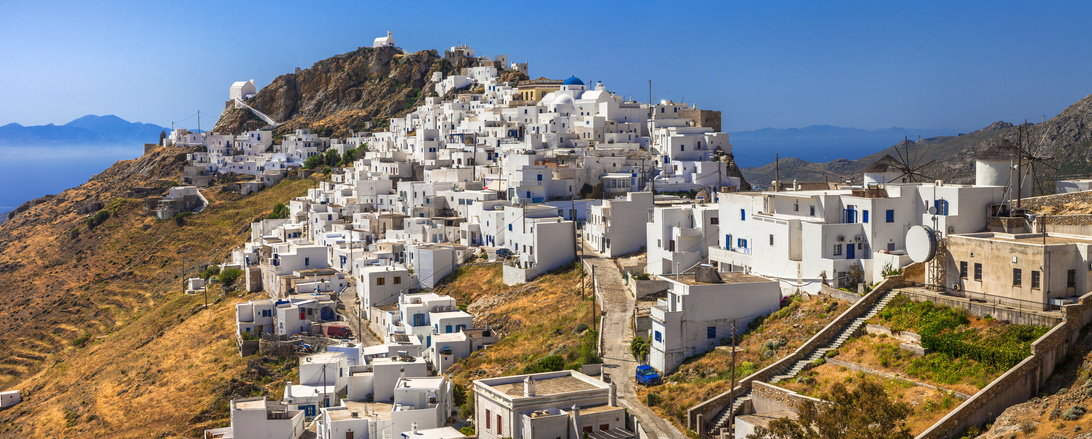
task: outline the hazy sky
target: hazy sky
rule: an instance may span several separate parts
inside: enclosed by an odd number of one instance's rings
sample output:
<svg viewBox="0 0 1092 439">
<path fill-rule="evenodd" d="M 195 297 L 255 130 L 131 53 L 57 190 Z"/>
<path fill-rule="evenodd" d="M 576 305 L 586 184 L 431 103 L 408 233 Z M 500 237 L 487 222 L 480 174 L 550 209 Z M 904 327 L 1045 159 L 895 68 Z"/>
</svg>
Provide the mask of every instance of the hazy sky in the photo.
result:
<svg viewBox="0 0 1092 439">
<path fill-rule="evenodd" d="M 123 118 L 169 126 L 202 110 L 202 128 L 209 128 L 223 107 L 231 82 L 253 78 L 260 89 L 279 75 L 364 45 L 391 29 L 400 47 L 413 52 L 467 43 L 480 55 L 509 54 L 511 61 L 529 62 L 531 77 L 563 78 L 573 74 L 587 81 L 601 81 L 614 92 L 647 101 L 650 78 L 655 99 L 683 100 L 722 112 L 726 131 L 827 124 L 872 129 L 892 127 L 975 130 L 997 120 L 1012 121 L 1049 117 L 1092 92 L 1092 35 L 1087 31 L 1092 2 L 831 1 L 681 2 L 424 2 L 238 2 L 216 1 L 160 2 L 21 2 L 6 2 L 0 13 L 0 125 L 15 121 L 25 125 L 66 122 L 86 114 L 115 114 Z M 189 118 L 181 126 L 196 128 L 196 118 Z"/>
</svg>

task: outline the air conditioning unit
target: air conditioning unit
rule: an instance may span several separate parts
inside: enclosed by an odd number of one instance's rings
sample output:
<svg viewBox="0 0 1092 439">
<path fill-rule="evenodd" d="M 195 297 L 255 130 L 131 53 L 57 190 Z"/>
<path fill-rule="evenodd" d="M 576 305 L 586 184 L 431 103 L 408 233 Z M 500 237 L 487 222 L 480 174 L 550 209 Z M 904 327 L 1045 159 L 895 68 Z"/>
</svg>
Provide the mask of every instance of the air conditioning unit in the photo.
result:
<svg viewBox="0 0 1092 439">
<path fill-rule="evenodd" d="M 952 234 L 955 233 L 955 228 L 952 226 L 948 226 L 947 228 L 947 232 L 948 234 Z"/>
<path fill-rule="evenodd" d="M 845 237 L 844 235 L 840 235 L 837 237 L 837 241 L 840 242 L 845 242 Z"/>
<path fill-rule="evenodd" d="M 855 241 L 858 242 L 862 242 L 863 240 L 863 236 L 859 235 L 855 237 Z"/>
</svg>

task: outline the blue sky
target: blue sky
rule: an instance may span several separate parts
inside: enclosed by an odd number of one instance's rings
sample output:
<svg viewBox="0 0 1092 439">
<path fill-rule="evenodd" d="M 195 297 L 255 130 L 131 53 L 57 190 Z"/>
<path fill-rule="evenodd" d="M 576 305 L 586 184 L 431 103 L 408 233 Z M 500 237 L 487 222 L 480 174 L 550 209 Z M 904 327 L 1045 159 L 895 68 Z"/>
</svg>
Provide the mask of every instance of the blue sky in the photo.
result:
<svg viewBox="0 0 1092 439">
<path fill-rule="evenodd" d="M 997 121 L 1039 120 L 1092 93 L 1092 51 L 1086 21 L 1092 14 L 1092 2 L 890 2 L 886 1 L 614 2 L 318 2 L 47 2 L 6 3 L 0 16 L 0 124 L 64 123 L 86 114 L 115 114 L 126 119 L 168 126 L 201 110 L 206 129 L 222 109 L 231 82 L 253 78 L 261 88 L 277 76 L 354 49 L 392 30 L 399 46 L 412 51 L 468 44 L 480 55 L 509 54 L 511 61 L 529 61 L 531 76 L 558 78 L 576 75 L 587 81 L 603 81 L 609 90 L 646 101 L 651 78 L 654 97 L 695 102 L 702 108 L 721 110 L 726 131 L 825 124 L 873 129 L 893 126 L 971 131 Z M 181 123 L 193 129 L 195 118 Z"/>
</svg>

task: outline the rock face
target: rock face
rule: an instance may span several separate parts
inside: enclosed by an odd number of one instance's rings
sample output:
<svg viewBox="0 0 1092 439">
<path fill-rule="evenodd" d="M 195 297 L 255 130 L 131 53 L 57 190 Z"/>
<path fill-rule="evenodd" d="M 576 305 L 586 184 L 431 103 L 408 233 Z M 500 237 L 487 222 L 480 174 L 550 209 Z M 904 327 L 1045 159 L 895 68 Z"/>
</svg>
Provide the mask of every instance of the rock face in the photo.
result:
<svg viewBox="0 0 1092 439">
<path fill-rule="evenodd" d="M 431 76 L 432 72 L 443 72 L 445 77 L 466 65 L 455 65 L 443 58 L 434 50 L 405 54 L 394 48 L 361 48 L 355 51 L 317 62 L 311 68 L 280 76 L 250 99 L 246 103 L 285 125 L 277 128 L 278 133 L 288 132 L 297 128 L 311 128 L 322 135 L 348 136 L 352 130 L 363 130 L 367 121 L 379 126 L 386 124 L 388 118 L 403 114 L 414 108 L 423 97 L 433 94 Z M 245 109 L 235 109 L 231 101 L 212 131 L 236 134 L 266 125 Z"/>
</svg>

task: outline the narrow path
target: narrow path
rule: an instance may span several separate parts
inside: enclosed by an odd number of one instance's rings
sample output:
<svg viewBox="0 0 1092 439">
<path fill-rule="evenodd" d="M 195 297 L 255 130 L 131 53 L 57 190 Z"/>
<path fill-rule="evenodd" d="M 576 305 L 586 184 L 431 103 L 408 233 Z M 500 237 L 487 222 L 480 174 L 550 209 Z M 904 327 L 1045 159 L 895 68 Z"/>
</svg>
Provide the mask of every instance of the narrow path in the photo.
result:
<svg viewBox="0 0 1092 439">
<path fill-rule="evenodd" d="M 635 306 L 635 300 L 625 287 L 620 271 L 612 260 L 590 256 L 586 246 L 584 262 L 595 267 L 595 275 L 603 308 L 606 312 L 601 330 L 603 347 L 604 373 L 608 373 L 616 386 L 620 404 L 626 407 L 637 416 L 650 438 L 681 438 L 685 436 L 668 421 L 660 417 L 640 401 L 635 390 L 635 380 L 633 375 L 637 364 L 630 353 L 630 342 L 634 336 L 630 322 Z"/>
<path fill-rule="evenodd" d="M 351 326 L 351 330 L 359 342 L 364 346 L 373 346 L 383 344 L 382 340 L 369 330 L 369 326 L 367 320 L 362 320 L 356 313 L 357 296 L 355 282 L 350 276 L 349 286 L 342 292 L 338 298 L 337 310 L 347 321 Z M 363 328 L 362 334 L 358 329 Z"/>
</svg>

